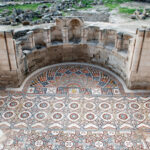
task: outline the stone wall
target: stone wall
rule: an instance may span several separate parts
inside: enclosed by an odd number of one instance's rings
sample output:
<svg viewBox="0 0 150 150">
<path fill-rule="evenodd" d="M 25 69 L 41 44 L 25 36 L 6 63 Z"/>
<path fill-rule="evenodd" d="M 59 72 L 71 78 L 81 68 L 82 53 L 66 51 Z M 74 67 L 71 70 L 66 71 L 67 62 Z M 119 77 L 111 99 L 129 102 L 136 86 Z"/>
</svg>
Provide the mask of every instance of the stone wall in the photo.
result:
<svg viewBox="0 0 150 150">
<path fill-rule="evenodd" d="M 110 14 L 108 12 L 110 11 L 105 8 L 102 8 L 100 12 L 96 11 L 85 11 L 87 10 L 74 11 L 72 12 L 72 16 L 79 16 L 84 17 L 82 18 L 86 21 L 97 22 L 109 22 L 109 18 Z"/>
<path fill-rule="evenodd" d="M 17 84 L 19 80 L 18 77 L 17 69 L 18 67 L 16 60 L 16 56 L 15 41 L 13 39 L 13 33 L 11 32 L 0 32 L 0 87 L 4 87 L 6 85 L 11 86 L 15 86 L 15 84 Z"/>
<path fill-rule="evenodd" d="M 128 87 L 133 88 L 138 88 L 140 84 L 142 86 L 139 88 L 146 88 L 150 87 L 150 81 L 149 70 L 150 66 L 145 62 L 149 61 L 149 57 L 146 55 L 148 51 L 146 43 L 149 44 L 149 32 L 144 30 L 140 31 L 140 30 L 137 31 L 137 35 L 134 37 L 127 33 L 119 32 L 113 29 L 109 29 L 101 28 L 97 26 L 85 26 L 82 18 L 69 17 L 65 18 L 61 17 L 56 20 L 56 24 L 47 29 L 36 28 L 30 31 L 26 31 L 24 35 L 19 37 L 20 32 L 13 33 L 11 32 L 5 33 L 1 33 L 0 42 L 3 43 L 3 47 L 0 50 L 0 54 L 3 61 L 0 61 L 0 86 L 12 87 L 16 87 L 20 85 L 26 77 L 34 71 L 45 66 L 58 63 L 67 62 L 86 62 L 103 66 L 111 70 L 117 74 L 126 82 Z M 138 72 L 135 72 L 134 69 L 135 64 L 138 65 Z M 142 43 L 144 40 L 144 44 L 139 45 L 140 41 Z M 7 46 L 7 41 L 9 41 L 8 44 L 10 46 Z M 143 71 L 147 70 L 147 73 L 143 72 Z"/>
<path fill-rule="evenodd" d="M 132 40 L 131 44 L 129 57 L 128 76 L 128 86 L 133 89 L 135 89 L 140 88 L 138 89 L 145 88 L 150 88 L 150 52 L 150 29 L 137 29 L 136 38 L 133 40 Z"/>
</svg>

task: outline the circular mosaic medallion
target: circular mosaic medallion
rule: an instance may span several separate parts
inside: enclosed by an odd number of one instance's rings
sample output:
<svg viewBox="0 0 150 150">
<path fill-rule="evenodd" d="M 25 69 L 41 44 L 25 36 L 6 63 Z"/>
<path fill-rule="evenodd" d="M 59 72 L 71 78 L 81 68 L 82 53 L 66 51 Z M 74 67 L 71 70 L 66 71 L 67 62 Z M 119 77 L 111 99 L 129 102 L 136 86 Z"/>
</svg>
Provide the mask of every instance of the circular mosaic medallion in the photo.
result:
<svg viewBox="0 0 150 150">
<path fill-rule="evenodd" d="M 144 105 L 145 108 L 150 109 L 150 102 L 146 102 Z"/>
<path fill-rule="evenodd" d="M 117 113 L 117 118 L 122 121 L 127 121 L 129 119 L 129 115 L 125 113 L 119 113 L 118 115 Z"/>
<path fill-rule="evenodd" d="M 25 111 L 21 113 L 20 112 L 19 117 L 21 120 L 25 120 L 31 117 L 31 113 L 27 111 Z"/>
<path fill-rule="evenodd" d="M 62 113 L 58 112 L 54 113 L 53 113 L 51 118 L 56 121 L 58 121 L 62 120 L 64 116 L 63 115 Z"/>
<path fill-rule="evenodd" d="M 85 104 L 84 107 L 85 108 L 88 110 L 92 110 L 95 109 L 95 104 L 91 102 L 89 102 Z"/>
<path fill-rule="evenodd" d="M 17 101 L 11 101 L 13 102 L 9 102 L 8 105 L 9 108 L 16 108 L 18 106 L 19 102 Z"/>
<path fill-rule="evenodd" d="M 105 110 L 109 110 L 111 108 L 110 104 L 109 104 L 105 102 L 100 104 L 99 105 L 100 109 Z"/>
<path fill-rule="evenodd" d="M 101 141 L 97 141 L 96 140 L 95 145 L 97 148 L 102 148 L 103 147 L 103 143 Z"/>
<path fill-rule="evenodd" d="M 111 121 L 113 119 L 113 115 L 109 113 L 106 112 L 102 114 L 101 117 L 104 121 Z"/>
<path fill-rule="evenodd" d="M 59 135 L 59 131 L 55 131 L 55 130 L 51 132 L 53 136 L 54 135 Z"/>
<path fill-rule="evenodd" d="M 34 103 L 30 101 L 25 102 L 23 103 L 23 107 L 26 109 L 29 109 L 33 107 L 34 105 Z"/>
<path fill-rule="evenodd" d="M 78 113 L 72 112 L 74 113 L 70 113 L 68 116 L 69 120 L 73 121 L 77 121 L 80 117 Z"/>
<path fill-rule="evenodd" d="M 145 119 L 145 115 L 138 112 L 137 112 L 133 114 L 133 117 L 138 121 L 143 121 Z"/>
<path fill-rule="evenodd" d="M 134 102 L 135 103 L 130 103 L 129 106 L 131 109 L 138 110 L 140 109 L 140 105 L 139 104 Z"/>
<path fill-rule="evenodd" d="M 112 130 L 113 131 L 108 131 L 108 135 L 112 135 L 111 136 L 115 135 L 116 132 Z"/>
<path fill-rule="evenodd" d="M 40 103 L 39 102 L 38 107 L 40 109 L 47 109 L 49 107 L 49 103 L 45 101 Z"/>
<path fill-rule="evenodd" d="M 81 105 L 76 102 L 73 102 L 69 104 L 69 108 L 75 110 L 77 110 L 80 106 Z"/>
<path fill-rule="evenodd" d="M 4 104 L 4 101 L 2 100 L 0 100 L 0 106 L 1 108 Z"/>
<path fill-rule="evenodd" d="M 71 148 L 73 146 L 73 142 L 71 141 L 66 141 L 65 143 L 65 147 Z"/>
<path fill-rule="evenodd" d="M 147 137 L 146 140 L 146 142 L 150 143 L 150 137 Z"/>
<path fill-rule="evenodd" d="M 116 103 L 115 106 L 116 109 L 120 110 L 124 110 L 126 107 L 126 105 L 122 103 Z"/>
<path fill-rule="evenodd" d="M 39 140 L 35 142 L 35 146 L 39 147 L 43 145 L 43 141 L 41 140 Z"/>
<path fill-rule="evenodd" d="M 92 121 L 96 120 L 97 116 L 93 113 L 92 112 L 85 114 L 84 118 L 88 121 Z"/>
<path fill-rule="evenodd" d="M 0 150 L 3 150 L 4 146 L 3 144 L 0 144 Z"/>
<path fill-rule="evenodd" d="M 35 114 L 35 118 L 40 121 L 46 118 L 47 116 L 48 115 L 44 112 L 39 112 Z"/>
<path fill-rule="evenodd" d="M 53 106 L 56 110 L 60 110 L 64 108 L 65 106 L 66 105 L 62 102 L 56 102 L 58 103 L 54 103 Z"/>
<path fill-rule="evenodd" d="M 2 130 L 0 130 L 0 139 L 4 134 Z"/>
<path fill-rule="evenodd" d="M 80 131 L 80 134 L 84 136 L 87 135 L 87 131 Z"/>
<path fill-rule="evenodd" d="M 31 130 L 24 130 L 24 134 L 30 134 L 31 132 Z"/>
<path fill-rule="evenodd" d="M 133 143 L 130 141 L 126 141 L 125 140 L 124 145 L 129 148 L 133 147 Z"/>
<path fill-rule="evenodd" d="M 12 111 L 7 111 L 3 114 L 3 118 L 6 119 L 10 119 L 15 116 L 15 113 Z"/>
<path fill-rule="evenodd" d="M 10 146 L 11 145 L 12 145 L 14 141 L 12 140 L 14 139 L 8 139 L 6 143 L 6 145 Z"/>
</svg>

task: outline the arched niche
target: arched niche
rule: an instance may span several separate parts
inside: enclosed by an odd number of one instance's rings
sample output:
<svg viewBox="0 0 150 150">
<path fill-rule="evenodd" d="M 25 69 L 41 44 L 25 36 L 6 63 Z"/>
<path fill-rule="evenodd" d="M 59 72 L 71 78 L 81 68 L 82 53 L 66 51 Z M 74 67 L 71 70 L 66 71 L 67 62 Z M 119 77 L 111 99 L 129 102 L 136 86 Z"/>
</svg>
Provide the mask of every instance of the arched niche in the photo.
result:
<svg viewBox="0 0 150 150">
<path fill-rule="evenodd" d="M 81 20 L 77 19 L 73 19 L 69 21 L 68 26 L 68 34 L 69 42 L 76 43 L 82 42 L 81 41 L 81 34 L 82 24 Z"/>
<path fill-rule="evenodd" d="M 51 27 L 51 40 L 52 44 L 56 44 L 63 43 L 63 38 L 61 28 L 58 27 L 58 26 L 55 26 Z"/>
<path fill-rule="evenodd" d="M 98 44 L 96 43 L 98 43 L 99 33 L 99 27 L 91 26 L 90 26 L 85 30 L 88 30 L 87 38 L 87 42 L 94 43 Z"/>
<path fill-rule="evenodd" d="M 109 29 L 107 31 L 107 35 L 106 39 L 107 37 L 106 44 L 107 48 L 109 49 L 113 49 L 114 46 L 115 48 L 115 40 L 116 34 L 117 34 L 115 30 Z"/>
<path fill-rule="evenodd" d="M 55 23 L 56 21 L 56 26 L 60 28 L 63 28 L 66 24 L 66 19 L 61 17 L 57 18 L 56 17 Z"/>
<path fill-rule="evenodd" d="M 34 36 L 35 46 L 38 50 L 39 49 L 46 46 L 46 42 L 45 44 L 43 35 L 44 29 L 34 29 L 33 32 Z"/>
</svg>

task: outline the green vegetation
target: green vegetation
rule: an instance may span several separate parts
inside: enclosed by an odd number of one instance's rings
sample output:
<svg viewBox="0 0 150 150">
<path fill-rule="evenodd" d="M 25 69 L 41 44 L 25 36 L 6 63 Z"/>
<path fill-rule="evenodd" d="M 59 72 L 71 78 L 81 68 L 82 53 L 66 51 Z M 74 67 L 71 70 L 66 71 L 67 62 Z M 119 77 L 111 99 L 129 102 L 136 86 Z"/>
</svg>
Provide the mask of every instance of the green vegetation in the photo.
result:
<svg viewBox="0 0 150 150">
<path fill-rule="evenodd" d="M 134 0 L 103 0 L 103 3 L 108 4 L 115 4 L 113 3 L 120 4 L 121 3 L 133 1 Z"/>
<path fill-rule="evenodd" d="M 134 13 L 136 9 L 133 9 L 125 7 L 120 7 L 120 5 L 121 3 L 133 1 L 134 0 L 103 0 L 104 5 L 109 8 L 110 11 L 114 9 L 117 9 L 118 7 L 119 12 L 122 13 L 130 14 Z M 13 9 L 29 10 L 31 10 L 35 11 L 38 7 L 38 6 L 42 4 L 34 3 L 36 4 L 22 4 L 24 5 L 17 4 L 14 6 L 0 7 L 0 13 L 4 11 L 5 9 L 9 10 L 8 15 L 10 15 L 11 14 Z M 75 5 L 75 6 L 72 7 L 79 10 L 86 10 L 90 8 L 93 8 L 92 3 L 95 0 L 82 0 L 82 4 L 84 4 L 85 7 L 81 8 Z M 47 5 L 49 7 L 52 5 L 49 3 L 44 4 Z M 67 14 L 63 12 L 62 11 L 63 15 L 64 16 Z M 78 0 L 79 3 L 81 0 Z M 140 10 L 143 11 L 143 9 Z M 35 20 L 37 19 L 36 17 Z"/>
<path fill-rule="evenodd" d="M 133 8 L 133 9 L 126 7 L 120 7 L 120 4 L 126 2 L 130 2 L 134 0 L 103 0 L 104 5 L 109 8 L 110 11 L 114 9 L 117 9 L 118 7 L 119 12 L 122 13 L 129 14 L 133 14 L 134 13 L 136 9 Z M 94 1 L 92 0 L 83 0 L 82 3 L 86 5 L 85 6 L 84 8 L 80 8 L 76 6 L 73 7 L 77 9 L 80 10 L 87 10 L 88 8 L 92 8 L 94 7 L 90 4 Z M 143 9 L 140 10 L 143 11 Z"/>
<path fill-rule="evenodd" d="M 82 0 L 82 4 L 84 4 L 86 6 L 91 6 L 91 2 L 92 4 L 93 0 Z"/>
<path fill-rule="evenodd" d="M 62 16 L 67 16 L 67 13 L 66 12 L 62 12 Z"/>
<path fill-rule="evenodd" d="M 132 14 L 137 10 L 133 8 L 133 9 L 126 7 L 120 7 L 120 4 L 126 2 L 130 2 L 134 0 L 103 0 L 105 6 L 109 8 L 109 10 L 112 10 L 118 8 L 120 13 L 131 14 Z M 143 9 L 140 10 L 143 11 Z"/>
<path fill-rule="evenodd" d="M 112 10 L 120 6 L 118 3 L 110 4 L 112 3 L 105 3 L 105 6 L 109 8 L 109 10 Z"/>
<path fill-rule="evenodd" d="M 119 12 L 122 13 L 132 14 L 137 10 L 135 9 L 130 9 L 126 7 L 119 7 Z"/>
<path fill-rule="evenodd" d="M 35 16 L 32 21 L 35 21 L 41 19 Z"/>
<path fill-rule="evenodd" d="M 6 9 L 10 10 L 12 12 L 13 9 L 17 9 L 28 10 L 36 10 L 38 7 L 39 6 L 42 4 L 34 3 L 36 4 L 22 4 L 24 5 L 17 4 L 14 6 L 1 7 L 0 9 L 0 13 L 1 12 Z M 49 3 L 44 4 L 50 7 L 52 5 Z"/>
<path fill-rule="evenodd" d="M 130 9 L 126 7 L 120 7 L 119 10 L 120 14 L 121 13 L 133 14 L 136 10 L 137 9 Z M 143 12 L 143 9 L 140 9 L 140 12 Z"/>
</svg>

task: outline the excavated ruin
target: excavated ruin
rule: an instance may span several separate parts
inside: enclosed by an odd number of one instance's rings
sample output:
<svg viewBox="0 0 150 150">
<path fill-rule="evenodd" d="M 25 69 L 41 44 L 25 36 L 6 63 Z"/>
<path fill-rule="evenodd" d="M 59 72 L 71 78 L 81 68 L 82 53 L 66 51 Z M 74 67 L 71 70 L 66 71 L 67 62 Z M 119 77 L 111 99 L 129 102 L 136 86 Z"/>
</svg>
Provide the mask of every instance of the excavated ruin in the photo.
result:
<svg viewBox="0 0 150 150">
<path fill-rule="evenodd" d="M 150 29 L 137 29 L 136 34 L 130 34 L 125 32 L 121 32 L 114 29 L 109 28 L 104 28 L 97 26 L 91 26 L 90 23 L 84 23 L 83 19 L 79 17 L 58 17 L 56 20 L 56 24 L 52 24 L 47 28 L 37 28 L 25 30 L 15 31 L 1 31 L 0 35 L 0 42 L 1 46 L 0 49 L 0 53 L 2 61 L 0 61 L 0 84 L 4 87 L 19 87 L 26 77 L 34 71 L 47 65 L 56 64 L 64 62 L 85 62 L 93 64 L 97 64 L 105 67 L 111 70 L 120 76 L 125 82 L 128 88 L 133 88 L 131 89 L 139 88 L 144 89 L 150 87 L 150 83 L 149 81 L 150 77 L 149 62 L 149 53 L 148 49 L 150 38 Z"/>
</svg>

